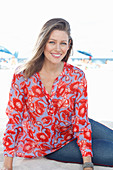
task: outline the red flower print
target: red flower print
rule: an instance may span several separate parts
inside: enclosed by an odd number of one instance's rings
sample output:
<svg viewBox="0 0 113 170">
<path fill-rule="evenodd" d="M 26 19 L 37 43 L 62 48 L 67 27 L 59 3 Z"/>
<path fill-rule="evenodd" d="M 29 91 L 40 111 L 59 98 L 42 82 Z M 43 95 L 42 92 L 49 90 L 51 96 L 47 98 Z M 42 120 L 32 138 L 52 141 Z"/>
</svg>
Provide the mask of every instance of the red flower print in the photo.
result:
<svg viewBox="0 0 113 170">
<path fill-rule="evenodd" d="M 66 141 L 69 140 L 73 138 L 73 135 L 71 134 L 66 134 L 64 137 L 65 142 Z"/>
<path fill-rule="evenodd" d="M 41 150 L 45 151 L 46 150 L 50 150 L 52 148 L 50 146 L 45 143 L 44 143 L 40 144 L 40 146 Z"/>
<path fill-rule="evenodd" d="M 45 132 L 48 136 L 50 139 L 51 134 L 50 129 L 46 128 Z"/>
<path fill-rule="evenodd" d="M 61 112 L 63 111 L 59 112 L 59 116 L 61 117 L 61 115 L 63 119 L 66 120 L 71 120 L 69 119 L 70 113 L 68 110 L 64 110 L 66 111 Z"/>
<path fill-rule="evenodd" d="M 9 119 L 8 123 L 10 124 L 14 124 L 15 123 L 14 119 L 10 118 Z"/>
<path fill-rule="evenodd" d="M 82 93 L 80 89 L 77 89 L 76 92 L 76 97 L 78 101 L 79 99 L 82 95 Z"/>
<path fill-rule="evenodd" d="M 59 110 L 60 108 L 61 103 L 62 105 L 61 100 L 55 99 L 53 99 L 52 102 L 53 107 L 50 107 L 49 110 L 48 115 L 53 115 L 53 112 L 55 116 L 56 114 Z"/>
<path fill-rule="evenodd" d="M 31 78 L 34 84 L 35 82 L 36 84 L 36 78 L 35 77 L 31 77 Z"/>
<path fill-rule="evenodd" d="M 86 120 L 84 119 L 80 120 L 79 119 L 79 123 L 82 125 L 85 125 Z"/>
<path fill-rule="evenodd" d="M 73 82 L 75 83 L 71 83 L 70 88 L 70 89 L 72 93 L 76 92 L 76 91 L 78 88 L 78 82 Z"/>
<path fill-rule="evenodd" d="M 37 138 L 38 138 L 40 142 L 48 142 L 48 138 L 47 135 L 46 135 L 43 133 L 37 133 Z"/>
<path fill-rule="evenodd" d="M 72 111 L 74 110 L 75 100 L 74 98 L 70 97 L 69 102 L 69 110 Z"/>
<path fill-rule="evenodd" d="M 79 126 L 77 125 L 76 124 L 73 128 L 74 133 L 75 132 L 79 132 Z"/>
<path fill-rule="evenodd" d="M 85 152 L 85 155 L 82 155 L 86 157 L 87 156 L 91 156 L 91 152 Z M 90 147 L 90 149 L 91 149 L 91 148 Z"/>
<path fill-rule="evenodd" d="M 42 84 L 38 72 L 27 79 L 25 79 L 24 72 L 15 73 L 12 82 L 10 91 L 8 104 L 6 112 L 9 120 L 7 124 L 6 129 L 3 140 L 4 149 L 4 153 L 8 156 L 14 156 L 16 155 L 20 157 L 31 158 L 42 156 L 49 154 L 64 146 L 67 143 L 77 138 L 77 142 L 83 157 L 84 156 L 91 156 L 92 152 L 91 141 L 91 128 L 87 113 L 88 106 L 87 95 L 87 82 L 85 78 L 84 72 L 75 66 L 70 65 L 64 62 L 64 71 L 56 79 L 52 87 L 52 92 L 51 96 L 47 94 L 44 87 L 42 88 Z"/>
<path fill-rule="evenodd" d="M 40 150 L 38 150 L 38 156 L 40 157 L 45 155 L 45 152 Z"/>
<path fill-rule="evenodd" d="M 22 112 L 23 108 L 23 104 L 22 103 L 19 99 L 15 98 L 13 98 L 13 102 L 14 108 L 16 111 Z"/>
<path fill-rule="evenodd" d="M 32 144 L 29 142 L 27 142 L 24 146 L 23 151 L 29 153 L 31 153 L 33 149 Z"/>
<path fill-rule="evenodd" d="M 87 142 L 86 146 L 88 147 L 86 148 L 91 148 L 92 146 L 92 144 Z"/>
<path fill-rule="evenodd" d="M 13 143 L 10 138 L 11 137 L 7 136 L 3 138 L 4 142 L 4 145 L 8 151 L 12 150 L 14 148 L 11 147 L 10 149 L 10 147 Z"/>
<path fill-rule="evenodd" d="M 77 79 L 77 75 L 74 76 L 75 82 Z"/>
<path fill-rule="evenodd" d="M 83 90 L 84 96 L 87 97 L 87 85 L 86 85 Z"/>
<path fill-rule="evenodd" d="M 65 78 L 66 81 L 69 81 L 70 79 L 69 75 L 68 77 L 67 75 Z"/>
<path fill-rule="evenodd" d="M 91 132 L 87 131 L 85 131 L 84 134 L 84 138 L 89 139 L 87 140 L 91 140 Z"/>
<path fill-rule="evenodd" d="M 35 158 L 31 155 L 25 155 L 25 158 Z"/>
<path fill-rule="evenodd" d="M 87 142 L 86 140 L 81 140 L 79 144 L 81 148 L 86 148 Z"/>
<path fill-rule="evenodd" d="M 70 126 L 63 126 L 55 125 L 55 130 L 62 133 L 64 132 L 65 133 L 66 132 L 67 134 L 66 130 L 69 129 Z"/>
<path fill-rule="evenodd" d="M 15 134 L 16 132 L 12 130 L 7 130 L 7 133 L 11 134 Z"/>
<path fill-rule="evenodd" d="M 87 103 L 87 99 L 82 99 L 79 101 L 82 105 L 83 104 Z"/>
<path fill-rule="evenodd" d="M 86 112 L 87 108 L 86 110 L 86 106 L 87 105 L 83 104 L 79 107 L 78 114 L 79 116 L 83 118 L 85 116 Z"/>
<path fill-rule="evenodd" d="M 41 120 L 43 123 L 44 124 L 50 125 L 52 122 L 52 117 L 50 116 L 46 116 L 41 119 Z"/>
<path fill-rule="evenodd" d="M 24 154 L 19 152 L 18 154 L 17 152 L 17 157 L 24 157 Z"/>
<path fill-rule="evenodd" d="M 35 122 L 36 122 L 36 118 L 37 114 L 34 112 L 30 112 L 29 110 L 30 119 L 34 121 Z"/>
<path fill-rule="evenodd" d="M 38 113 L 38 116 L 42 115 L 44 112 L 44 108 L 45 110 L 44 104 L 43 104 L 37 100 L 36 102 L 35 100 L 34 106 L 36 113 L 37 115 Z"/>
<path fill-rule="evenodd" d="M 65 99 L 64 99 L 60 102 L 62 102 L 62 105 L 60 107 L 64 108 L 69 107 L 69 100 Z"/>
<path fill-rule="evenodd" d="M 34 132 L 30 129 L 28 129 L 28 133 L 31 139 L 32 138 L 33 140 L 34 136 L 33 134 Z"/>
<path fill-rule="evenodd" d="M 18 123 L 17 124 L 19 123 L 19 119 L 20 115 L 18 114 L 13 114 L 13 119 L 14 123 Z"/>
<path fill-rule="evenodd" d="M 66 84 L 65 85 L 61 85 L 58 89 L 57 93 L 57 97 L 63 96 L 65 94 Z"/>
<path fill-rule="evenodd" d="M 31 86 L 33 87 L 31 88 L 35 96 L 36 95 L 38 97 L 43 97 L 43 95 L 42 91 L 40 87 L 36 85 L 33 85 L 35 86 Z"/>
</svg>

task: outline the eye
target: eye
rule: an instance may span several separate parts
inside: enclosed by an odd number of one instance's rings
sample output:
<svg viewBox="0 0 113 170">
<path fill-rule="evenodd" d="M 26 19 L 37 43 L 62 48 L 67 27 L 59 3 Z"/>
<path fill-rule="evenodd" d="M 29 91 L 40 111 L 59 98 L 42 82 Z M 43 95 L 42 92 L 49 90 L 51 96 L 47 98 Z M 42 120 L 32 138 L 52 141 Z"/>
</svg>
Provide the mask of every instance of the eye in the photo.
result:
<svg viewBox="0 0 113 170">
<path fill-rule="evenodd" d="M 67 45 L 67 43 L 65 42 L 60 43 L 63 45 Z"/>
<path fill-rule="evenodd" d="M 49 41 L 50 44 L 54 44 L 56 42 L 52 41 Z"/>
</svg>

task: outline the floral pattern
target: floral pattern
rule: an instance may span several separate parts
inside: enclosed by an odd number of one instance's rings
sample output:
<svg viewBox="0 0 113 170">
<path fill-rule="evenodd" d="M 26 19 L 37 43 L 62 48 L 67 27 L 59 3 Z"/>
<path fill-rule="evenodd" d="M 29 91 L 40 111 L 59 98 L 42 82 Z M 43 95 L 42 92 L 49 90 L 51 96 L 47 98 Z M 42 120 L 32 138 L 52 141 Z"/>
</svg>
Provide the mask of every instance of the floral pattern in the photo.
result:
<svg viewBox="0 0 113 170">
<path fill-rule="evenodd" d="M 87 89 L 87 83 L 84 72 L 78 68 L 64 62 L 64 68 L 61 74 L 56 79 L 53 84 L 52 88 L 51 95 L 49 95 L 41 81 L 39 73 L 35 73 L 31 78 L 25 79 L 24 78 L 23 72 L 18 73 L 14 73 L 11 85 L 9 96 L 8 107 L 7 105 L 6 113 L 9 119 L 4 136 L 3 140 L 4 150 L 4 155 L 11 157 L 17 156 L 21 157 L 32 158 L 46 155 L 55 151 L 59 149 L 71 141 L 77 138 L 77 142 L 81 152 L 82 156 L 92 156 L 91 133 L 91 128 L 90 124 L 88 120 L 88 112 Z"/>
</svg>

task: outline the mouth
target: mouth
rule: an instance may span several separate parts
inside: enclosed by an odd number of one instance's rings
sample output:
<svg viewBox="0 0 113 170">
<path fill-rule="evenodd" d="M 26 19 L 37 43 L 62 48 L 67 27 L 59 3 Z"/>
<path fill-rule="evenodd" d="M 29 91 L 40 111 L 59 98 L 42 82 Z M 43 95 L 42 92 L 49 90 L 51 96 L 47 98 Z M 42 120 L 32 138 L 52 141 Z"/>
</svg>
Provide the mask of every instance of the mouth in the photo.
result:
<svg viewBox="0 0 113 170">
<path fill-rule="evenodd" d="M 61 56 L 61 54 L 59 53 L 52 53 L 52 56 L 55 58 L 60 58 Z"/>
</svg>

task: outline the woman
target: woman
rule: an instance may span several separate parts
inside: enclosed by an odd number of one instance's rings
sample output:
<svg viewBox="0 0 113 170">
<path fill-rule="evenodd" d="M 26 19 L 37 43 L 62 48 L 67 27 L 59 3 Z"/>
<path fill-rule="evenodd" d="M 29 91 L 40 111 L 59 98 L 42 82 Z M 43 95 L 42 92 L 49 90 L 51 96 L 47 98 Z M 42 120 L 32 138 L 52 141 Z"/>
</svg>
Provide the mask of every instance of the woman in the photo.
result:
<svg viewBox="0 0 113 170">
<path fill-rule="evenodd" d="M 49 159 L 66 162 L 83 163 L 83 170 L 91 170 L 93 169 L 93 163 L 97 164 L 101 164 L 107 166 L 113 166 L 113 158 L 111 161 L 111 156 L 113 156 L 113 132 L 106 127 L 88 118 L 87 84 L 84 72 L 78 68 L 66 63 L 69 57 L 72 49 L 73 43 L 70 33 L 70 28 L 69 24 L 66 20 L 59 18 L 48 20 L 43 26 L 36 44 L 36 52 L 33 58 L 25 64 L 24 68 L 20 71 L 17 70 L 14 74 L 11 86 L 8 105 L 6 112 L 9 118 L 6 131 L 3 138 L 4 152 L 4 169 L 12 169 L 13 159 L 14 156 L 29 158 L 44 156 Z M 108 137 L 105 133 L 109 132 L 112 136 Z M 91 139 L 91 133 L 95 140 L 93 140 L 93 146 Z M 91 130 L 91 123 L 92 124 L 93 134 Z M 102 152 L 105 147 L 107 151 Z M 101 130 L 105 130 L 102 135 Z M 98 128 L 97 134 L 94 133 Z M 100 131 L 100 136 L 97 135 Z M 92 155 L 93 157 L 93 162 L 92 164 Z M 108 150 L 110 150 L 107 156 Z M 92 146 L 93 148 L 93 154 L 92 151 Z"/>
</svg>

